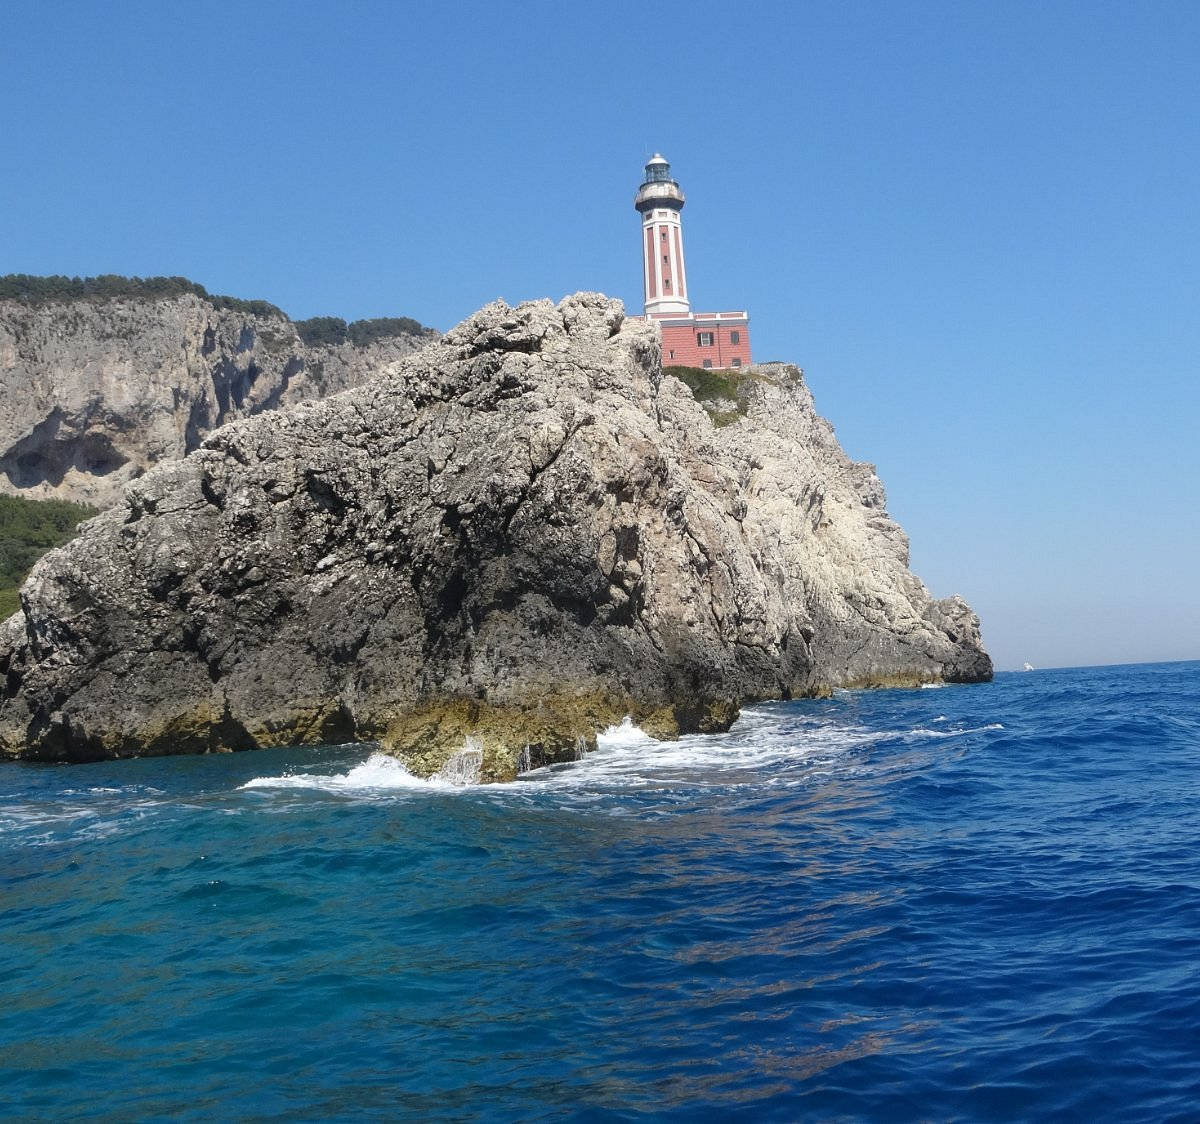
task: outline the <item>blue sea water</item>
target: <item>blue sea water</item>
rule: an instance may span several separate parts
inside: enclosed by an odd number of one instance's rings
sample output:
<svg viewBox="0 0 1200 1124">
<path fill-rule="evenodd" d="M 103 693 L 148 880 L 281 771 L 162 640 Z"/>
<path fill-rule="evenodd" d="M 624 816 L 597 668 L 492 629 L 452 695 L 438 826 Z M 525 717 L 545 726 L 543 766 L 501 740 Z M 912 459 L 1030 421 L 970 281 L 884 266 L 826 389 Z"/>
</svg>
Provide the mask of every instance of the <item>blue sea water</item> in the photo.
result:
<svg viewBox="0 0 1200 1124">
<path fill-rule="evenodd" d="M 727 735 L 656 745 L 629 728 L 614 731 L 589 758 L 502 786 L 461 788 L 418 781 L 362 746 L 61 766 L 9 765 L 0 770 L 0 1113 L 9 1118 L 557 1120 L 1196 1119 L 1200 1112 L 1200 662 L 1004 674 L 987 686 L 838 693 L 833 699 L 753 706 Z"/>
</svg>

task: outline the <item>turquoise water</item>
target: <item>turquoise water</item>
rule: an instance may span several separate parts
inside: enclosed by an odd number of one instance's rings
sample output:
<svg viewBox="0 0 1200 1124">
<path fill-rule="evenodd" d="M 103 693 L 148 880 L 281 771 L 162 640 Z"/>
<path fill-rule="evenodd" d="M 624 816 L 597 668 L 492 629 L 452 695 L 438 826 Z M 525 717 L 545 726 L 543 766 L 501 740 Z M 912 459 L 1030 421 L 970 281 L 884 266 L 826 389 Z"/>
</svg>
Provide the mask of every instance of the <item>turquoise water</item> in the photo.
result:
<svg viewBox="0 0 1200 1124">
<path fill-rule="evenodd" d="M 1200 663 L 1001 674 L 992 685 L 874 692 L 751 708 L 728 735 L 658 745 L 622 729 L 585 760 L 496 787 L 459 789 L 420 782 L 360 746 L 59 767 L 10 765 L 1 770 L 0 1092 L 6 1117 L 38 1118 L 725 1119 L 1196 1119 L 1200 1082 Z"/>
</svg>

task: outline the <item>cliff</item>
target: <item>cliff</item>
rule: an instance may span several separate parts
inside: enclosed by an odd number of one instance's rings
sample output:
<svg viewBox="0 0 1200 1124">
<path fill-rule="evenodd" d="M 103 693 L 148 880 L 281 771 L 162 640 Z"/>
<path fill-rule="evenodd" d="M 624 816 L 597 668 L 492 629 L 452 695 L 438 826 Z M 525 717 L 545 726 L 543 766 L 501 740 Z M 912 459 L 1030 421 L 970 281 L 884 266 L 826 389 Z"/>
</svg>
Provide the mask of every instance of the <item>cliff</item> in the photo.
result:
<svg viewBox="0 0 1200 1124">
<path fill-rule="evenodd" d="M 885 512 L 883 489 L 873 469 L 847 459 L 794 367 L 774 365 L 747 370 L 712 417 L 681 380 L 663 374 L 654 325 L 624 319 L 621 304 L 591 293 L 561 301 L 488 306 L 430 346 L 343 395 L 224 425 L 185 459 L 161 465 L 127 487 L 121 504 L 85 524 L 77 540 L 41 559 L 22 589 L 23 610 L 0 626 L 0 753 L 58 761 L 377 739 L 424 775 L 463 761 L 486 780 L 510 777 L 521 767 L 570 757 L 601 728 L 628 713 L 658 736 L 728 727 L 745 701 L 819 694 L 835 686 L 981 680 L 992 676 L 976 617 L 958 597 L 936 602 L 909 570 L 906 536 Z"/>
<path fill-rule="evenodd" d="M 33 292 L 23 299 L 3 294 L 27 286 L 0 286 L 0 492 L 39 499 L 56 498 L 106 507 L 119 499 L 123 486 L 160 462 L 179 458 L 197 448 L 205 435 L 226 422 L 358 386 L 380 368 L 435 339 L 437 333 L 408 321 L 411 327 L 357 346 L 354 342 L 305 343 L 296 324 L 270 304 L 209 297 L 202 288 L 180 279 L 152 279 L 149 283 L 114 277 L 108 289 L 94 293 L 88 283 L 65 283 L 62 293 Z M 32 285 L 57 279 L 15 278 Z"/>
</svg>

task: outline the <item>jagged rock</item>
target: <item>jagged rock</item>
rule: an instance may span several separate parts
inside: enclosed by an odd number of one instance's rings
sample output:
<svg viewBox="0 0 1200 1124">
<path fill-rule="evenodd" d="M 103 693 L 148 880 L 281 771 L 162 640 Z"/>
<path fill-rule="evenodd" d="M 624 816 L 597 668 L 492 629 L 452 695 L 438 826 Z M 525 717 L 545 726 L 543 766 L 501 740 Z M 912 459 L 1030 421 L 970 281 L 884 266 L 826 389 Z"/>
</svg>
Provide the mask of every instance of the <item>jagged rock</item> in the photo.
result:
<svg viewBox="0 0 1200 1124">
<path fill-rule="evenodd" d="M 656 329 L 600 295 L 580 294 L 561 301 L 489 306 L 385 374 L 337 397 L 225 425 L 184 460 L 160 466 L 129 486 L 122 505 L 85 524 L 79 539 L 41 560 L 22 589 L 23 610 L 0 628 L 0 750 L 12 756 L 61 760 L 379 739 L 427 776 L 470 741 L 485 780 L 512 777 L 519 766 L 573 757 L 603 727 L 629 713 L 657 736 L 727 728 L 746 700 L 821 694 L 836 686 L 990 679 L 976 617 L 958 597 L 935 602 L 908 569 L 907 538 L 885 513 L 883 488 L 871 467 L 848 461 L 793 366 L 752 367 L 740 378 L 735 419 L 718 427 L 677 378 L 662 375 Z"/>
<path fill-rule="evenodd" d="M 66 499 L 105 507 L 118 500 L 124 485 L 161 461 L 180 458 L 197 447 L 204 436 L 227 421 L 331 394 L 361 384 L 377 370 L 437 338 L 434 331 L 384 338 L 365 346 L 304 344 L 294 324 L 283 315 L 261 315 L 219 308 L 193 294 L 162 299 L 64 300 L 32 305 L 14 299 L 0 302 L 0 491 L 35 498 Z"/>
</svg>

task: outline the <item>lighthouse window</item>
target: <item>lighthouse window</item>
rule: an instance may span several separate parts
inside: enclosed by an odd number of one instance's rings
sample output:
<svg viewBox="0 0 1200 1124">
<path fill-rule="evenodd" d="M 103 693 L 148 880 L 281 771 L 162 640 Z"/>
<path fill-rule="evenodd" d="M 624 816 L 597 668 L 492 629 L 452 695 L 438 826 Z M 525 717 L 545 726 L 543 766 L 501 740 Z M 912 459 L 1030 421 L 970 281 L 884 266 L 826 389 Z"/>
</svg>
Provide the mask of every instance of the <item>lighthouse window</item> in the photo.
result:
<svg viewBox="0 0 1200 1124">
<path fill-rule="evenodd" d="M 714 338 L 712 332 L 697 332 L 697 345 L 703 347 L 709 347 L 713 346 Z"/>
<path fill-rule="evenodd" d="M 736 330 L 730 332 L 730 343 L 735 345 L 740 343 L 740 332 Z"/>
<path fill-rule="evenodd" d="M 730 364 L 734 367 L 741 367 L 741 361 L 740 357 L 733 357 Z"/>
<path fill-rule="evenodd" d="M 703 362 L 703 369 L 712 369 L 713 364 L 711 359 L 704 359 Z"/>
</svg>

